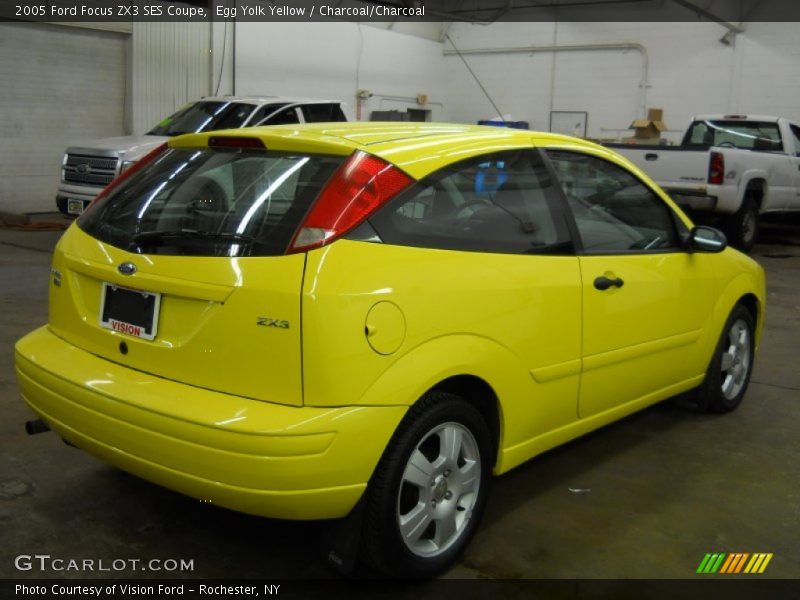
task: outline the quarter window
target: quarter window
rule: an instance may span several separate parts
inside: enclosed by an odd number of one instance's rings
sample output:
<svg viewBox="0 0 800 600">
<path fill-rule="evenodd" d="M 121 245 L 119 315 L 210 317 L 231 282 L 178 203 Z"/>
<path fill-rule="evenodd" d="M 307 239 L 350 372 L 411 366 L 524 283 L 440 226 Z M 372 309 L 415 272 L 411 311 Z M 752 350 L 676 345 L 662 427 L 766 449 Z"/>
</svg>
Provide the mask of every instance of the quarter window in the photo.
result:
<svg viewBox="0 0 800 600">
<path fill-rule="evenodd" d="M 556 189 L 539 152 L 524 150 L 487 155 L 448 167 L 423 180 L 382 209 L 369 222 L 384 243 L 431 248 L 516 254 L 571 253 L 573 249 L 567 224 Z"/>
<path fill-rule="evenodd" d="M 547 153 L 552 162 L 576 223 L 585 252 L 598 254 L 609 253 L 672 251 L 680 248 L 671 210 L 657 195 L 628 171 L 603 159 L 575 152 L 549 150 Z"/>
</svg>

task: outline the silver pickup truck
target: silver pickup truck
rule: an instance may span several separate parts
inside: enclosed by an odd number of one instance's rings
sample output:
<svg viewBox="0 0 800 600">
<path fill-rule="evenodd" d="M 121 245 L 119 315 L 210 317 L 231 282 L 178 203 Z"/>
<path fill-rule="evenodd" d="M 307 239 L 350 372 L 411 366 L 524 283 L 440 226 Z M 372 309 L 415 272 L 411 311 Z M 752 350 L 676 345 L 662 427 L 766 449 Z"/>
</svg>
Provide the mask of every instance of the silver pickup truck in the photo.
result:
<svg viewBox="0 0 800 600">
<path fill-rule="evenodd" d="M 726 233 L 731 243 L 744 251 L 749 251 L 756 239 L 760 214 L 772 212 L 800 211 L 800 126 L 783 118 L 754 115 L 701 115 L 694 117 L 679 146 L 607 144 L 642 169 L 682 206 L 701 221 L 713 216 Z"/>
<path fill-rule="evenodd" d="M 162 121 L 144 135 L 119 137 L 96 140 L 67 149 L 62 162 L 61 179 L 56 198 L 57 207 L 63 214 L 79 215 L 107 184 L 150 151 L 171 137 L 186 133 L 266 125 L 282 125 L 311 122 L 347 121 L 344 104 L 338 101 L 271 96 L 257 97 L 244 97 L 225 96 L 206 98 L 187 105 Z"/>
</svg>

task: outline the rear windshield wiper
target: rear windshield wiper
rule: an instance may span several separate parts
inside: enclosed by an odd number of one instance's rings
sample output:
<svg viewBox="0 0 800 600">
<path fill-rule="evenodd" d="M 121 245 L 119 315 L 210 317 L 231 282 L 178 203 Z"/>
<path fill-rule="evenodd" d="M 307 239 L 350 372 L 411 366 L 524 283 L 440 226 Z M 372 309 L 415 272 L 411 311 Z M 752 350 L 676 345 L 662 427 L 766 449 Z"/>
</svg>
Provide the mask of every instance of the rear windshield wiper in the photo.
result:
<svg viewBox="0 0 800 600">
<path fill-rule="evenodd" d="M 204 231 L 192 229 L 182 229 L 178 230 L 152 231 L 139 232 L 131 237 L 132 242 L 137 245 L 143 243 L 163 241 L 173 239 L 203 239 L 211 241 L 227 241 L 236 243 L 259 244 L 263 244 L 264 242 L 254 237 L 238 233 Z"/>
</svg>

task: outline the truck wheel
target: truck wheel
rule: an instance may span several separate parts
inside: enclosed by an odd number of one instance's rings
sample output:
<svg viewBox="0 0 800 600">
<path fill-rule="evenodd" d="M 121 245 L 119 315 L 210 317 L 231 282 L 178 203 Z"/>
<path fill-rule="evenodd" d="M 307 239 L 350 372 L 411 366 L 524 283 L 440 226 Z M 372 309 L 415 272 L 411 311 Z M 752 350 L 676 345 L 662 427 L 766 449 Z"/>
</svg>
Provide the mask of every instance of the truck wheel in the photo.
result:
<svg viewBox="0 0 800 600">
<path fill-rule="evenodd" d="M 367 492 L 362 538 L 362 560 L 390 577 L 409 578 L 430 577 L 450 566 L 465 548 L 474 532 L 484 508 L 491 475 L 493 451 L 490 432 L 482 416 L 473 406 L 456 395 L 433 391 L 425 395 L 409 412 L 399 427 L 377 467 Z"/>
<path fill-rule="evenodd" d="M 708 412 L 723 413 L 732 411 L 739 406 L 747 389 L 754 364 L 754 322 L 750 311 L 738 304 L 732 311 L 725 325 L 704 381 L 697 391 L 697 408 Z"/>
<path fill-rule="evenodd" d="M 739 210 L 728 218 L 725 229 L 728 237 L 733 246 L 744 252 L 749 252 L 752 248 L 754 244 L 758 233 L 759 221 L 758 206 L 754 199 L 749 195 L 745 197 Z"/>
</svg>

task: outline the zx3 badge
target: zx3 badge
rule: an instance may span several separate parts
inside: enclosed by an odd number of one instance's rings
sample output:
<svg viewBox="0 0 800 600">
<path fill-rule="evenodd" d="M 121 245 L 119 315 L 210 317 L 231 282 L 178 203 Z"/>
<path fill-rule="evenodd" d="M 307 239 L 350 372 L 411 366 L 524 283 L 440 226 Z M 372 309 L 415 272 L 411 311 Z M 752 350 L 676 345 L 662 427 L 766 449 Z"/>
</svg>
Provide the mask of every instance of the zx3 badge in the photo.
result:
<svg viewBox="0 0 800 600">
<path fill-rule="evenodd" d="M 262 326 L 269 327 L 273 327 L 283 329 L 289 329 L 290 325 L 288 321 L 284 320 L 280 320 L 267 317 L 257 317 L 257 325 Z"/>
</svg>

